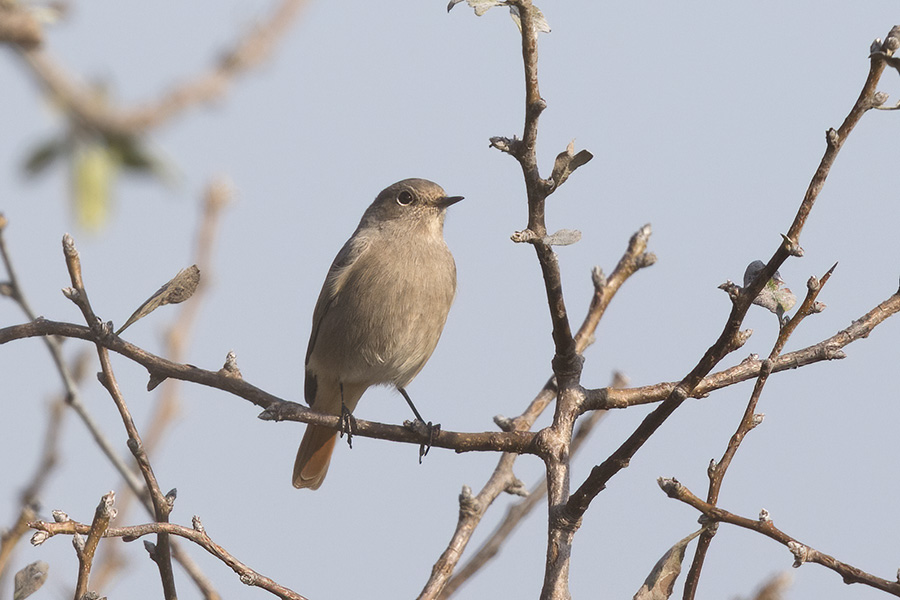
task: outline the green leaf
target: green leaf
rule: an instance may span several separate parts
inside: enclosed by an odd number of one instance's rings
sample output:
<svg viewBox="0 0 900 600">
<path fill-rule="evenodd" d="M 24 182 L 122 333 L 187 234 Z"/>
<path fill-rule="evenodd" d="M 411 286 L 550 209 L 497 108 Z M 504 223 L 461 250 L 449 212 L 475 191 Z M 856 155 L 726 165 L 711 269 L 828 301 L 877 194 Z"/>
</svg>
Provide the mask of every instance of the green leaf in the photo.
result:
<svg viewBox="0 0 900 600">
<path fill-rule="evenodd" d="M 100 229 L 106 224 L 110 210 L 112 185 L 118 173 L 120 162 L 117 154 L 111 151 L 103 142 L 92 141 L 79 144 L 73 153 L 71 169 L 71 181 L 75 215 L 80 225 L 86 229 L 96 231 Z"/>
<path fill-rule="evenodd" d="M 25 173 L 31 177 L 39 175 L 42 172 L 61 156 L 69 149 L 69 145 L 65 139 L 54 138 L 46 141 L 40 144 L 33 149 L 28 156 L 23 166 Z"/>
</svg>

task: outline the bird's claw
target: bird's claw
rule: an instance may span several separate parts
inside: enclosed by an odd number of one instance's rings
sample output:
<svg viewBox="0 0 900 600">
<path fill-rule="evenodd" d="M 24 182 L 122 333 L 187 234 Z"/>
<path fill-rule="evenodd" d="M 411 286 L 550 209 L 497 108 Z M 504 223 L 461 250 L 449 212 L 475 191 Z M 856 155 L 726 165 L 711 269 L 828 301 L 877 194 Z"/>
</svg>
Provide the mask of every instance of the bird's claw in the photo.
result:
<svg viewBox="0 0 900 600">
<path fill-rule="evenodd" d="M 432 446 L 434 441 L 441 431 L 441 425 L 416 419 L 415 421 L 406 421 L 405 425 L 412 430 L 422 436 L 424 440 L 419 447 L 419 463 L 422 464 L 422 458 L 427 455 Z"/>
<path fill-rule="evenodd" d="M 352 437 L 356 429 L 356 419 L 342 401 L 340 420 L 340 435 L 342 438 L 346 432 L 348 445 L 352 450 Z"/>
</svg>

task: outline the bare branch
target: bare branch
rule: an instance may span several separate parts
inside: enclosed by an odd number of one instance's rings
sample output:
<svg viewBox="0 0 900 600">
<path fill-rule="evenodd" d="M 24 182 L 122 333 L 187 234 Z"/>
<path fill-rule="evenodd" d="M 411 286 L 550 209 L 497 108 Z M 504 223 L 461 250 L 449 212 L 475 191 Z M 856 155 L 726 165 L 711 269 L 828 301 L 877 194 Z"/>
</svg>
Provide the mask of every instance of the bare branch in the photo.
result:
<svg viewBox="0 0 900 600">
<path fill-rule="evenodd" d="M 773 365 L 790 337 L 802 320 L 817 311 L 816 298 L 834 270 L 835 265 L 819 280 L 814 277 L 809 278 L 807 295 L 792 318 L 781 327 L 774 346 L 766 360 L 762 363 L 760 372 L 743 415 L 720 460 L 711 462 L 708 471 L 709 483 L 707 502 L 712 505 L 717 504 L 721 488 L 726 473 L 745 436 L 761 422 L 763 415 L 755 413 L 763 390 L 772 370 Z M 717 530 L 714 526 L 704 529 L 699 539 L 684 587 L 684 600 L 694 600 L 702 568 L 708 549 Z"/>
<path fill-rule="evenodd" d="M 866 338 L 877 326 L 893 315 L 900 311 L 900 293 L 896 293 L 832 336 L 818 343 L 796 351 L 780 355 L 772 364 L 772 372 L 779 372 L 798 368 L 819 362 L 846 358 L 842 348 L 858 340 Z M 588 391 L 584 410 L 603 410 L 664 401 L 679 383 L 666 382 L 647 386 L 619 390 L 604 388 Z M 758 377 L 764 361 L 753 355 L 737 365 L 707 376 L 694 389 L 691 397 L 702 398 L 717 390 L 744 381 Z"/>
<path fill-rule="evenodd" d="M 128 446 L 137 462 L 140 471 L 144 479 L 154 510 L 156 521 L 167 522 L 174 500 L 174 491 L 164 495 L 160 488 L 124 398 L 119 388 L 113 372 L 108 349 L 98 342 L 95 342 L 99 357 L 102 371 L 99 375 L 100 382 L 106 388 L 118 409 L 128 435 Z M 73 287 L 68 290 L 67 295 L 81 310 L 87 323 L 97 337 L 108 337 L 112 336 L 110 323 L 101 324 L 91 306 L 84 284 L 79 254 L 71 237 L 67 233 L 63 239 L 63 248 L 67 266 Z M 166 600 L 177 600 L 168 535 L 162 534 L 158 536 L 156 548 L 153 557 L 159 569 Z"/>
<path fill-rule="evenodd" d="M 872 55 L 869 74 L 858 99 L 838 131 L 830 130 L 825 153 L 787 234 L 770 260 L 757 276 L 755 281 L 744 289 L 733 301 L 732 311 L 719 337 L 689 373 L 672 390 L 666 399 L 646 418 L 626 441 L 606 460 L 594 468 L 586 480 L 569 499 L 565 508 L 568 522 L 576 522 L 581 518 L 593 499 L 604 489 L 606 484 L 614 475 L 627 466 L 630 460 L 649 438 L 684 401 L 693 394 L 704 377 L 735 347 L 742 321 L 752 301 L 788 257 L 803 255 L 798 240 L 803 227 L 836 157 L 845 140 L 864 113 L 872 107 L 877 84 L 884 69 L 884 57 Z M 894 50 L 885 47 L 884 53 L 890 55 Z"/>
<path fill-rule="evenodd" d="M 283 0 L 267 20 L 254 27 L 229 50 L 223 53 L 217 63 L 208 72 L 200 74 L 175 87 L 158 99 L 133 108 L 112 107 L 108 101 L 100 101 L 92 87 L 74 80 L 49 54 L 34 49 L 21 51 L 21 56 L 47 91 L 62 104 L 70 115 L 84 127 L 112 136 L 132 136 L 144 133 L 165 123 L 192 106 L 215 101 L 227 92 L 230 84 L 236 77 L 266 60 L 277 42 L 284 34 L 307 0 Z"/>
<path fill-rule="evenodd" d="M 0 43 L 10 43 L 26 50 L 37 48 L 43 43 L 43 32 L 38 21 L 27 6 L 14 3 L 3 2 L 0 6 Z"/>
<path fill-rule="evenodd" d="M 807 562 L 817 563 L 838 573 L 846 584 L 859 583 L 881 590 L 896 596 L 900 596 L 900 583 L 880 578 L 865 572 L 858 568 L 840 561 L 829 555 L 822 553 L 799 541 L 775 527 L 773 522 L 766 511 L 761 511 L 760 518 L 752 519 L 736 515 L 708 503 L 696 496 L 677 480 L 660 478 L 659 483 L 664 492 L 670 497 L 681 501 L 695 508 L 711 521 L 724 522 L 760 533 L 782 544 L 790 549 L 795 558 L 793 566 L 798 567 Z"/>
<path fill-rule="evenodd" d="M 93 521 L 87 532 L 87 539 L 82 547 L 76 542 L 76 549 L 79 562 L 78 577 L 74 595 L 74 600 L 80 600 L 89 591 L 88 584 L 93 560 L 100 538 L 104 536 L 109 526 L 110 520 L 115 516 L 114 502 L 115 494 L 111 491 L 103 496 L 96 509 Z"/>
<path fill-rule="evenodd" d="M 438 597 L 454 570 L 470 538 L 483 515 L 501 493 L 516 481 L 512 467 L 518 455 L 504 454 L 483 489 L 472 499 L 470 492 L 461 496 L 461 509 L 457 527 L 447 548 L 433 567 L 432 572 L 419 598 L 423 600 Z M 594 340 L 594 334 L 600 318 L 616 293 L 624 282 L 639 269 L 653 264 L 656 258 L 645 250 L 651 232 L 648 224 L 632 236 L 627 249 L 609 279 L 599 276 L 599 267 L 594 270 L 595 291 L 588 312 L 576 338 L 576 346 L 580 355 Z M 513 419 L 503 420 L 505 431 L 528 431 L 554 398 L 557 392 L 555 378 L 551 377 L 522 414 Z M 2 343 L 2 330 L 0 330 L 0 343 Z"/>
<path fill-rule="evenodd" d="M 142 525 L 106 529 L 103 533 L 103 537 L 118 537 L 127 542 L 134 541 L 145 535 L 172 535 L 181 537 L 195 543 L 223 562 L 239 576 L 242 583 L 260 588 L 286 600 L 306 600 L 305 597 L 260 574 L 242 563 L 220 546 L 211 540 L 202 525 L 199 518 L 195 516 L 193 520 L 193 529 L 170 523 L 150 523 Z M 28 525 L 37 531 L 32 538 L 32 543 L 37 545 L 56 535 L 85 535 L 92 529 L 88 525 L 69 520 L 65 521 L 53 523 L 42 521 L 34 521 Z"/>
</svg>

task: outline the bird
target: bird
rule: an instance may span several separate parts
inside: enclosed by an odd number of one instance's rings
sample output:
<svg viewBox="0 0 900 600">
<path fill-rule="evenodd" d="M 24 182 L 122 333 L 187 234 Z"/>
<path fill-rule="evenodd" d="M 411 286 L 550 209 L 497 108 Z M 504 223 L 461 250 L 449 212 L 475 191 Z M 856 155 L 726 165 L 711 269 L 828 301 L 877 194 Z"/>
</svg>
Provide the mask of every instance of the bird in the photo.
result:
<svg viewBox="0 0 900 600">
<path fill-rule="evenodd" d="M 443 236 L 443 226 L 447 208 L 464 198 L 460 196 L 448 196 L 439 185 L 429 180 L 414 178 L 400 181 L 382 190 L 364 213 L 357 228 L 338 253 L 329 270 L 315 306 L 305 362 L 304 398 L 314 411 L 342 417 L 342 424 L 352 425 L 352 413 L 364 392 L 372 385 L 395 386 L 412 408 L 418 420 L 422 420 L 405 389 L 422 369 L 436 348 L 456 293 L 456 264 Z M 327 473 L 338 431 L 317 425 L 308 424 L 296 456 L 292 481 L 295 488 L 319 489 Z"/>
</svg>

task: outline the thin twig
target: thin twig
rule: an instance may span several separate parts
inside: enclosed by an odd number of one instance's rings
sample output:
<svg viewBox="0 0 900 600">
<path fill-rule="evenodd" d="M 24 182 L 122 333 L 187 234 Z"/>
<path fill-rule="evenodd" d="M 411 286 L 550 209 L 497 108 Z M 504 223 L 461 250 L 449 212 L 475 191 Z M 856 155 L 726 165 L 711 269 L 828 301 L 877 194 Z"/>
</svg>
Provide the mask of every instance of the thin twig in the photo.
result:
<svg viewBox="0 0 900 600">
<path fill-rule="evenodd" d="M 198 288 L 191 297 L 191 301 L 180 304 L 177 316 L 165 334 L 166 348 L 164 354 L 174 361 L 183 362 L 191 330 L 201 307 L 203 298 L 211 280 L 211 257 L 216 236 L 218 232 L 221 214 L 231 197 L 231 185 L 223 179 L 216 179 L 208 185 L 202 200 L 202 215 L 199 221 L 196 236 L 194 255 L 191 262 L 197 265 L 202 275 Z M 151 455 L 177 412 L 178 398 L 178 380 L 173 379 L 164 383 L 154 405 L 153 411 L 143 437 L 145 451 Z M 219 600 L 220 596 L 209 579 L 187 553 L 180 551 L 175 540 L 171 540 L 173 557 L 178 561 L 201 591 L 206 600 Z M 99 588 L 104 588 L 103 583 L 111 579 L 124 562 L 115 555 L 119 550 L 119 546 L 107 546 L 102 563 L 95 567 L 95 580 Z M 117 504 L 120 516 L 126 515 L 134 494 L 120 494 Z M 152 504 L 144 503 L 152 515 Z"/>
<path fill-rule="evenodd" d="M 59 458 L 58 448 L 59 434 L 65 412 L 65 402 L 61 399 L 52 404 L 48 409 L 49 416 L 42 446 L 42 454 L 31 480 L 20 495 L 20 501 L 21 509 L 14 525 L 0 533 L 0 585 L 4 582 L 11 557 L 18 542 L 27 531 L 27 523 L 37 518 L 38 498 L 49 476 L 54 470 Z"/>
<path fill-rule="evenodd" d="M 659 478 L 659 485 L 669 497 L 679 500 L 695 508 L 711 521 L 728 523 L 760 533 L 782 544 L 790 549 L 795 559 L 793 567 L 798 567 L 807 562 L 817 563 L 839 573 L 846 584 L 859 583 L 881 590 L 896 596 L 900 596 L 900 583 L 880 578 L 851 565 L 842 562 L 829 555 L 822 553 L 799 541 L 777 528 L 765 510 L 761 511 L 759 519 L 752 519 L 736 515 L 708 503 L 693 494 L 682 484 L 674 479 Z"/>
<path fill-rule="evenodd" d="M 115 514 L 114 504 L 114 493 L 111 491 L 103 496 L 96 509 L 93 521 L 87 532 L 87 540 L 82 542 L 80 537 L 74 538 L 79 564 L 78 577 L 73 600 L 81 600 L 89 590 L 88 584 L 93 560 L 99 541 L 105 534 L 109 526 L 110 521 Z"/>
<path fill-rule="evenodd" d="M 132 136 L 141 134 L 160 126 L 192 106 L 213 102 L 224 95 L 235 78 L 244 72 L 262 63 L 271 53 L 274 46 L 284 35 L 307 0 L 283 0 L 266 20 L 252 28 L 227 51 L 221 54 L 216 64 L 206 72 L 198 74 L 170 90 L 155 100 L 133 108 L 119 107 L 110 104 L 108 99 L 100 98 L 93 88 L 72 78 L 48 53 L 33 49 L 21 50 L 20 54 L 44 88 L 64 107 L 67 113 L 83 127 L 111 136 Z"/>
<path fill-rule="evenodd" d="M 8 43 L 16 45 L 24 49 L 38 48 L 43 42 L 43 32 L 40 24 L 28 6 L 10 2 L 2 2 L 0 6 L 0 43 Z"/>
<path fill-rule="evenodd" d="M 174 495 L 162 494 L 146 453 L 143 448 L 140 436 L 116 381 L 111 364 L 108 349 L 99 343 L 95 343 L 101 366 L 100 380 L 112 398 L 119 412 L 128 435 L 128 445 L 137 463 L 145 482 L 154 509 L 155 517 L 158 522 L 166 522 L 171 511 Z M 101 323 L 92 308 L 84 285 L 80 258 L 72 238 L 68 234 L 63 237 L 63 248 L 72 287 L 65 290 L 66 294 L 79 308 L 92 331 L 99 338 L 112 336 L 112 328 L 110 323 Z M 177 600 L 168 535 L 159 534 L 153 558 L 159 569 L 166 600 Z"/>
<path fill-rule="evenodd" d="M 143 482 L 118 454 L 102 431 L 99 425 L 82 402 L 77 384 L 86 369 L 81 358 L 76 361 L 79 368 L 72 370 L 62 356 L 60 340 L 54 335 L 43 336 L 65 388 L 65 400 L 67 405 L 74 410 L 104 454 L 108 458 L 134 495 L 140 498 L 149 512 L 153 515 L 153 506 Z M 4 232 L 8 222 L 0 212 L 0 256 L 7 271 L 8 294 L 22 309 L 29 318 L 34 320 L 36 316 L 29 303 L 19 282 L 5 242 Z M 217 600 L 219 596 L 208 579 L 200 571 L 198 566 L 184 553 L 173 548 L 175 557 L 198 586 L 208 600 Z M 10 544 L 7 549 L 13 549 Z"/>
<path fill-rule="evenodd" d="M 195 516 L 193 520 L 193 529 L 176 524 L 158 522 L 141 525 L 106 529 L 102 537 L 116 537 L 128 542 L 136 540 L 145 535 L 172 535 L 184 538 L 198 545 L 230 567 L 239 576 L 242 583 L 258 587 L 286 600 L 306 600 L 303 596 L 260 574 L 239 561 L 222 547 L 212 541 L 201 524 L 200 519 Z M 66 535 L 85 534 L 90 530 L 90 526 L 70 520 L 59 522 L 36 521 L 28 525 L 37 530 L 32 539 L 32 543 L 37 545 L 56 535 Z"/>
<path fill-rule="evenodd" d="M 781 327 L 775 343 L 768 357 L 763 363 L 744 413 L 719 462 L 712 462 L 707 470 L 709 481 L 707 503 L 716 506 L 725 475 L 745 436 L 761 422 L 763 416 L 756 413 L 759 400 L 770 375 L 774 364 L 791 335 L 806 317 L 822 310 L 824 306 L 816 303 L 817 297 L 834 270 L 836 264 L 819 280 L 813 277 L 808 280 L 806 297 L 788 323 Z M 713 527 L 706 527 L 701 534 L 685 582 L 683 598 L 689 600 L 694 598 L 707 551 L 717 530 Z"/>
<path fill-rule="evenodd" d="M 473 497 L 467 487 L 460 496 L 460 514 L 456 529 L 447 547 L 433 567 L 431 574 L 419 596 L 420 600 L 438 598 L 453 573 L 471 536 L 484 514 L 500 494 L 514 486 L 521 486 L 511 469 L 518 456 L 514 454 L 503 454 L 488 481 L 477 495 Z M 655 261 L 653 254 L 646 251 L 651 231 L 647 224 L 632 236 L 626 250 L 610 277 L 606 278 L 598 268 L 594 269 L 593 279 L 595 291 L 588 312 L 576 336 L 578 353 L 582 353 L 594 340 L 595 331 L 601 316 L 623 283 L 639 269 L 652 265 Z M 500 419 L 506 431 L 529 431 L 537 419 L 556 396 L 557 391 L 555 378 L 551 377 L 521 415 L 511 420 Z"/>
<path fill-rule="evenodd" d="M 568 500 L 564 511 L 569 521 L 576 522 L 582 517 L 592 501 L 605 487 L 607 482 L 617 473 L 628 465 L 631 459 L 649 438 L 684 401 L 693 394 L 695 389 L 707 374 L 729 353 L 742 344 L 744 340 L 739 330 L 747 310 L 762 288 L 790 255 L 803 255 L 799 243 L 799 236 L 840 148 L 862 115 L 873 106 L 877 83 L 884 69 L 885 57 L 873 52 L 868 76 L 858 99 L 838 131 L 829 130 L 826 152 L 801 204 L 789 231 L 764 269 L 757 275 L 756 280 L 733 299 L 732 311 L 719 337 L 692 369 L 653 412 L 645 418 L 629 438 L 601 464 L 595 467 L 587 478 Z M 885 42 L 883 53 L 889 56 L 894 50 Z"/>
<path fill-rule="evenodd" d="M 443 600 L 449 598 L 466 582 L 485 566 L 498 554 L 502 546 L 527 515 L 531 513 L 545 497 L 547 491 L 545 478 L 541 478 L 531 486 L 523 499 L 509 506 L 503 519 L 490 535 L 463 565 L 459 567 L 447 583 L 439 597 Z M 595 428 L 608 413 L 604 411 L 595 411 L 580 420 L 573 436 L 570 451 L 573 457 L 577 455 Z M 623 387 L 626 383 L 626 378 L 620 373 L 616 373 L 611 388 Z"/>
</svg>

